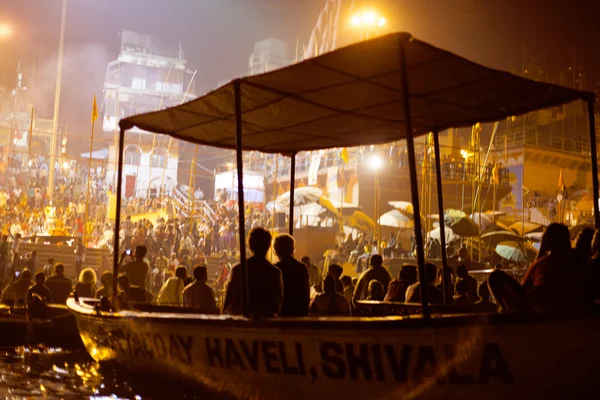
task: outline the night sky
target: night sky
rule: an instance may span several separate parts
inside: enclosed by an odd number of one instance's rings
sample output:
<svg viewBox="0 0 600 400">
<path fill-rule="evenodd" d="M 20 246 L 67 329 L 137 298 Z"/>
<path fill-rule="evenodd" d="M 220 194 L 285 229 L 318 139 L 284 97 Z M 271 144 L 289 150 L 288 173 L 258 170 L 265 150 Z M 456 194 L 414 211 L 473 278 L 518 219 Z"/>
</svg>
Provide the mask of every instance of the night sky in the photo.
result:
<svg viewBox="0 0 600 400">
<path fill-rule="evenodd" d="M 293 52 L 297 41 L 307 43 L 312 29 L 325 0 L 68 0 L 65 48 L 66 61 L 63 76 L 60 121 L 75 129 L 87 128 L 91 99 L 95 92 L 100 98 L 107 62 L 116 58 L 120 48 L 119 32 L 123 29 L 158 35 L 164 43 L 176 46 L 180 40 L 191 70 L 198 69 L 197 86 L 199 94 L 214 88 L 219 81 L 230 79 L 247 71 L 248 59 L 255 41 L 268 37 L 277 37 L 288 41 Z M 523 67 L 557 83 L 562 70 L 564 84 L 572 85 L 574 74 L 588 90 L 596 90 L 600 77 L 600 54 L 598 50 L 600 38 L 600 0 L 376 0 L 367 3 L 386 15 L 390 31 L 406 31 L 418 38 L 454 52 L 488 66 L 520 73 Z M 39 79 L 35 83 L 40 95 L 39 112 L 51 118 L 60 18 L 60 0 L 0 0 L 0 22 L 10 23 L 15 31 L 12 37 L 0 39 L 0 86 L 11 87 L 14 81 L 17 61 L 21 61 L 26 79 L 36 67 Z M 577 69 L 568 71 L 574 64 Z"/>
</svg>

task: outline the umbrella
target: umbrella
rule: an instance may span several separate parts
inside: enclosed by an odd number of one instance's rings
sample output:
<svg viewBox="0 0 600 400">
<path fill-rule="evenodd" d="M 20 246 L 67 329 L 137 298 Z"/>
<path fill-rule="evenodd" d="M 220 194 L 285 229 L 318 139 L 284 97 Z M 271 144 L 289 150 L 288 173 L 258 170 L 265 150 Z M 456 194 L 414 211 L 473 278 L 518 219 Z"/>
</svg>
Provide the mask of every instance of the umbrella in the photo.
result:
<svg viewBox="0 0 600 400">
<path fill-rule="evenodd" d="M 289 210 L 287 207 L 275 201 L 271 201 L 266 204 L 266 210 L 270 212 L 274 211 L 279 213 L 280 212 L 288 212 Z"/>
<path fill-rule="evenodd" d="M 340 218 L 341 216 L 340 212 L 337 209 L 332 203 L 329 199 L 323 196 L 320 196 L 316 202 L 318 204 L 324 208 L 330 213 L 334 215 L 335 217 Z"/>
<path fill-rule="evenodd" d="M 501 242 L 497 245 L 495 250 L 498 255 L 507 260 L 521 263 L 526 262 L 533 261 L 537 254 L 537 250 L 531 246 L 521 242 L 509 241 L 504 241 L 506 242 Z"/>
<path fill-rule="evenodd" d="M 344 225 L 348 226 L 348 227 L 362 231 L 367 231 L 375 229 L 375 223 L 372 218 L 368 216 L 363 212 L 359 210 L 355 210 L 350 216 L 344 219 Z"/>
<path fill-rule="evenodd" d="M 444 212 L 444 224 L 452 229 L 457 235 L 464 237 L 471 237 L 479 235 L 479 228 L 477 224 L 462 211 L 454 209 L 449 209 Z"/>
<path fill-rule="evenodd" d="M 496 231 L 494 232 L 486 233 L 481 236 L 482 241 L 489 246 L 495 246 L 500 243 L 510 241 L 519 243 L 524 241 L 524 239 L 513 232 L 507 231 Z"/>
<path fill-rule="evenodd" d="M 447 245 L 455 241 L 460 240 L 460 236 L 455 233 L 451 228 L 447 227 L 445 227 L 445 235 L 446 243 Z M 440 228 L 438 227 L 428 233 L 429 238 L 441 242 Z"/>
<path fill-rule="evenodd" d="M 321 198 L 323 194 L 322 190 L 316 187 L 307 186 L 294 189 L 294 206 L 302 206 L 311 203 L 317 202 Z M 276 201 L 284 206 L 289 207 L 290 201 L 290 191 L 284 193 L 277 197 Z"/>
<path fill-rule="evenodd" d="M 529 233 L 540 232 L 544 231 L 545 226 L 541 224 L 530 222 L 525 222 L 521 221 L 523 222 L 518 222 L 513 224 L 508 227 L 517 233 L 522 236 L 523 236 Z"/>
<path fill-rule="evenodd" d="M 494 222 L 483 231 L 486 233 L 500 231 L 507 231 L 513 233 L 511 232 L 515 232 L 506 225 L 500 222 L 496 221 L 497 222 Z"/>
<path fill-rule="evenodd" d="M 524 236 L 525 239 L 530 241 L 537 242 L 541 242 L 543 234 L 543 232 L 536 232 L 532 233 L 529 233 L 525 235 Z"/>
<path fill-rule="evenodd" d="M 412 203 L 404 201 L 391 201 L 387 203 L 403 214 L 412 219 L 414 218 L 414 211 Z"/>
<path fill-rule="evenodd" d="M 482 231 L 487 229 L 487 228 L 493 224 L 492 218 L 486 214 L 478 212 L 471 214 L 470 217 Z"/>
<path fill-rule="evenodd" d="M 485 211 L 484 214 L 490 217 L 494 217 L 494 216 L 498 217 L 499 216 L 503 216 L 507 214 L 506 212 L 502 211 L 497 211 L 487 210 L 489 211 Z"/>
<path fill-rule="evenodd" d="M 414 222 L 412 218 L 406 215 L 398 209 L 394 209 L 385 213 L 379 218 L 378 223 L 383 226 L 386 226 L 396 228 L 414 228 Z"/>
</svg>

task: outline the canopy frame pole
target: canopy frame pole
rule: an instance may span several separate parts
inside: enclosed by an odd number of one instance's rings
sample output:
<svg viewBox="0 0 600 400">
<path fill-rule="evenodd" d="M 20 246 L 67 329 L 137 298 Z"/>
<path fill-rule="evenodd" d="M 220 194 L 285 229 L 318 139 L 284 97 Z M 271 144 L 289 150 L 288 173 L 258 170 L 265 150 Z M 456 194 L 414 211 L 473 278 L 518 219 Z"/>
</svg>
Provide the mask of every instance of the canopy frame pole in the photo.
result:
<svg viewBox="0 0 600 400">
<path fill-rule="evenodd" d="M 113 249 L 113 283 L 112 304 L 113 310 L 117 309 L 118 278 L 119 260 L 120 257 L 119 252 L 120 230 L 121 208 L 122 185 L 123 181 L 123 166 L 125 129 L 121 127 L 119 134 L 118 150 L 117 171 L 116 205 L 115 216 L 115 229 Z"/>
<path fill-rule="evenodd" d="M 235 116 L 235 134 L 236 156 L 237 177 L 238 191 L 238 212 L 240 259 L 241 277 L 242 315 L 249 317 L 249 302 L 247 286 L 248 279 L 247 278 L 246 252 L 245 245 L 245 208 L 244 203 L 243 180 L 242 125 L 241 94 L 241 83 L 238 78 L 233 82 L 234 90 Z"/>
<path fill-rule="evenodd" d="M 591 155 L 592 181 L 593 187 L 594 218 L 596 229 L 600 229 L 600 206 L 598 202 L 599 196 L 598 166 L 596 136 L 594 106 L 594 100 L 587 100 L 587 107 L 589 123 Z"/>
<path fill-rule="evenodd" d="M 406 54 L 405 49 L 405 41 L 404 37 L 399 37 L 399 60 L 403 108 L 407 148 L 407 154 L 409 161 L 409 173 L 411 188 L 411 195 L 414 214 L 414 230 L 416 246 L 420 288 L 422 309 L 423 318 L 430 318 L 430 312 L 427 289 L 428 282 L 425 273 L 425 257 L 423 245 L 423 238 L 420 213 L 418 185 L 417 179 L 416 162 L 411 113 L 410 98 Z"/>
<path fill-rule="evenodd" d="M 294 200 L 295 184 L 296 156 L 296 152 L 291 153 L 290 179 L 290 197 L 289 212 L 289 216 L 288 231 L 289 235 L 293 235 L 294 227 Z"/>
<path fill-rule="evenodd" d="M 448 304 L 447 276 L 446 271 L 448 267 L 447 259 L 445 229 L 443 216 L 444 212 L 441 167 L 439 133 L 436 129 L 433 133 L 433 140 L 435 164 L 437 194 L 438 210 L 440 218 L 439 221 L 441 251 L 442 267 L 442 285 L 444 300 L 444 305 Z"/>
</svg>

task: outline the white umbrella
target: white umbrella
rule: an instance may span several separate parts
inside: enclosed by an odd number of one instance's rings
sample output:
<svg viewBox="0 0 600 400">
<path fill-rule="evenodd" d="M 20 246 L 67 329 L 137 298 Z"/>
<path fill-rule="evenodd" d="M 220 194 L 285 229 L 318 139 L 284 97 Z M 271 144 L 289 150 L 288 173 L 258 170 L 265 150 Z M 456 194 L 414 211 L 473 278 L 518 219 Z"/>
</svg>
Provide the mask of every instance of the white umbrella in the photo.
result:
<svg viewBox="0 0 600 400">
<path fill-rule="evenodd" d="M 294 189 L 294 206 L 302 206 L 311 203 L 315 203 L 321 198 L 323 194 L 322 190 L 317 187 L 308 186 Z M 289 207 L 290 201 L 290 191 L 284 193 L 277 197 L 276 202 Z"/>
<path fill-rule="evenodd" d="M 472 214 L 471 213 L 470 217 L 482 231 L 487 229 L 488 227 L 492 225 L 493 221 L 492 220 L 489 216 L 484 213 L 477 212 Z"/>
<path fill-rule="evenodd" d="M 446 226 L 445 227 L 445 234 L 446 244 L 448 244 L 458 240 L 460 240 L 460 236 L 455 233 L 452 229 Z M 429 238 L 432 239 L 436 240 L 441 243 L 441 239 L 440 228 L 438 227 L 428 233 Z"/>
<path fill-rule="evenodd" d="M 414 228 L 414 222 L 412 218 L 407 216 L 399 210 L 395 209 L 385 213 L 380 217 L 378 221 L 379 225 L 391 227 L 396 228 Z"/>
</svg>

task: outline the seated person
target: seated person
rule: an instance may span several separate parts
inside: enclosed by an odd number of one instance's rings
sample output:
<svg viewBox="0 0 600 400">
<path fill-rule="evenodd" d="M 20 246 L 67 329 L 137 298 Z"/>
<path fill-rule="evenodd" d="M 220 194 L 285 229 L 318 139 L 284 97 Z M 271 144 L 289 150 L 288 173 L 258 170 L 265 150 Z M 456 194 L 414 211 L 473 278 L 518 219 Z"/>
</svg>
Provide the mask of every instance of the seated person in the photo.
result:
<svg viewBox="0 0 600 400">
<path fill-rule="evenodd" d="M 54 274 L 47 279 L 45 283 L 46 287 L 48 287 L 53 304 L 65 304 L 67 299 L 70 295 L 73 289 L 71 280 L 65 276 L 64 272 L 65 268 L 63 264 L 59 263 L 54 266 Z"/>
<path fill-rule="evenodd" d="M 455 293 L 456 293 L 453 297 L 454 304 L 457 306 L 468 307 L 472 305 L 472 303 L 467 293 L 467 281 L 463 279 L 459 279 L 455 285 Z"/>
<path fill-rule="evenodd" d="M 375 301 L 383 301 L 384 299 L 385 294 L 384 289 L 384 285 L 380 282 L 376 280 L 372 280 L 369 282 L 368 289 L 368 294 L 366 298 L 366 300 Z"/>
<path fill-rule="evenodd" d="M 309 309 L 309 315 L 326 316 L 345 315 L 350 316 L 350 307 L 348 302 L 344 296 L 336 291 L 336 286 L 335 279 L 330 274 L 324 279 L 323 284 L 324 292 L 319 294 L 313 299 Z"/>
<path fill-rule="evenodd" d="M 38 296 L 43 302 L 47 303 L 51 303 L 51 295 L 49 289 L 45 285 L 46 277 L 44 272 L 38 272 L 35 276 L 35 284 L 28 289 L 27 296 L 27 302 L 31 303 L 33 299 L 33 296 Z"/>
<path fill-rule="evenodd" d="M 152 294 L 147 291 L 143 288 L 130 284 L 129 278 L 126 274 L 122 274 L 118 276 L 117 281 L 119 288 L 122 291 L 119 295 L 119 301 L 122 307 L 126 307 L 131 304 L 140 303 L 150 303 L 152 299 Z"/>
<path fill-rule="evenodd" d="M 114 276 L 112 272 L 105 271 L 101 276 L 101 282 L 102 286 L 96 293 L 96 297 L 99 298 L 105 297 L 111 299 L 112 297 L 114 281 Z"/>
<path fill-rule="evenodd" d="M 75 287 L 75 291 L 79 297 L 87 297 L 94 298 L 96 295 L 96 274 L 94 270 L 90 268 L 86 268 L 81 271 L 79 276 L 79 280 Z"/>
<path fill-rule="evenodd" d="M 434 284 L 436 277 L 436 266 L 430 263 L 425 263 L 425 282 L 427 282 L 427 288 L 428 302 L 431 304 L 444 304 L 444 299 L 443 294 Z M 421 303 L 421 293 L 420 282 L 417 282 L 410 286 L 409 286 L 406 292 L 406 302 L 413 303 Z"/>
<path fill-rule="evenodd" d="M 474 303 L 473 306 L 474 309 L 479 312 L 484 312 L 497 313 L 497 306 L 490 299 L 491 295 L 488 286 L 487 281 L 483 281 L 479 286 L 478 291 L 479 300 Z"/>
<path fill-rule="evenodd" d="M 15 272 L 12 282 L 5 288 L 2 294 L 2 302 L 6 304 L 14 305 L 18 305 L 25 304 L 26 299 L 28 290 L 31 285 L 31 272 L 26 269 L 21 272 Z"/>
</svg>

